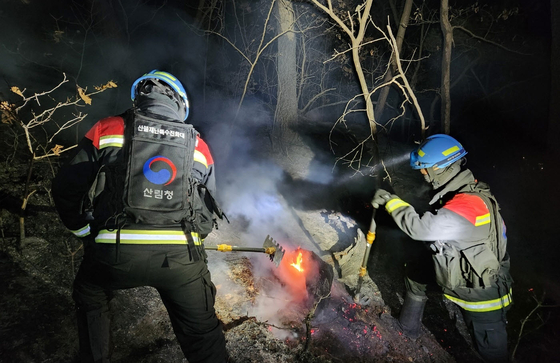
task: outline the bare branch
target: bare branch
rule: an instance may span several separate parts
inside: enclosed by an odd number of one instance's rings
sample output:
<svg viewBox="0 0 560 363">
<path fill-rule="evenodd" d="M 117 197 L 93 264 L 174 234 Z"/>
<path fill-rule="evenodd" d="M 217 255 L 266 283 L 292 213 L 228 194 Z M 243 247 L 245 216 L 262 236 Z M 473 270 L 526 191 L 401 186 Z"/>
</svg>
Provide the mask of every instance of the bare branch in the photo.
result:
<svg viewBox="0 0 560 363">
<path fill-rule="evenodd" d="M 245 53 L 238 48 L 230 39 L 217 32 L 208 30 L 207 29 L 206 33 L 216 35 L 223 39 L 229 44 L 251 65 L 252 65 L 252 62 Z"/>
<path fill-rule="evenodd" d="M 80 112 L 73 115 L 73 117 L 65 121 L 60 126 L 54 119 L 54 114 L 60 109 L 71 106 L 78 107 L 82 107 L 87 103 L 91 103 L 91 96 L 103 92 L 108 89 L 118 87 L 112 80 L 103 86 L 95 87 L 95 91 L 87 93 L 87 89 L 83 89 L 78 86 L 78 94 L 70 98 L 63 102 L 57 102 L 54 106 L 44 109 L 36 114 L 34 110 L 30 110 L 31 118 L 27 120 L 21 119 L 19 115 L 23 108 L 28 105 L 30 101 L 34 101 L 41 107 L 40 97 L 48 96 L 68 81 L 65 73 L 63 73 L 63 80 L 57 85 L 48 91 L 33 94 L 32 96 L 25 96 L 25 88 L 22 92 L 18 87 L 12 87 L 11 91 L 22 98 L 22 104 L 18 107 L 11 105 L 7 102 L 3 102 L 1 106 L 2 113 L 8 115 L 9 120 L 16 120 L 19 125 L 23 130 L 28 150 L 35 160 L 51 156 L 58 156 L 59 153 L 70 149 L 58 148 L 54 153 L 45 152 L 44 155 L 36 155 L 36 151 L 40 146 L 37 139 L 33 136 L 33 129 L 37 127 L 43 127 L 48 124 L 55 124 L 57 127 L 50 136 L 48 134 L 46 140 L 46 145 L 41 147 L 45 150 L 49 149 L 49 145 L 59 133 L 74 126 L 83 120 L 87 115 Z"/>
<path fill-rule="evenodd" d="M 496 42 L 490 40 L 484 37 L 478 36 L 462 26 L 453 26 L 452 29 L 458 29 L 466 33 L 472 37 L 474 38 L 493 45 L 509 52 L 525 56 L 531 56 L 534 54 L 525 53 L 514 50 L 506 47 Z"/>
<path fill-rule="evenodd" d="M 418 115 L 420 119 L 421 124 L 422 136 L 423 138 L 426 129 L 424 116 L 420 106 L 416 97 L 410 85 L 402 68 L 402 64 L 401 63 L 397 45 L 390 26 L 388 25 L 387 27 L 392 46 L 395 53 L 395 62 L 397 66 L 398 71 L 404 83 L 404 86 L 408 94 L 412 100 Z"/>
<path fill-rule="evenodd" d="M 306 113 L 309 108 L 316 100 L 330 92 L 336 90 L 336 88 L 328 88 L 330 89 L 323 90 L 312 97 L 305 106 L 302 111 L 302 113 Z"/>
<path fill-rule="evenodd" d="M 521 327 L 518 335 L 516 344 L 511 355 L 511 360 L 514 361 L 515 355 L 521 339 L 524 336 L 523 333 L 526 324 L 530 319 L 530 318 L 538 309 L 543 308 L 555 308 L 560 307 L 560 305 L 543 305 L 545 297 L 545 293 L 543 293 L 542 297 L 538 300 L 533 291 L 533 298 L 537 304 L 528 314 L 521 322 Z M 536 329 L 540 328 L 544 323 L 539 326 Z M 540 320 L 544 320 L 539 315 Z"/>
<path fill-rule="evenodd" d="M 358 34 L 354 35 L 352 17 L 349 13 L 349 18 L 352 25 L 352 29 L 349 29 L 347 25 L 335 14 L 332 8 L 332 3 L 328 2 L 329 6 L 328 8 L 322 4 L 317 0 L 311 0 L 314 4 L 325 12 L 329 17 L 335 21 L 348 36 L 351 41 L 351 48 L 353 64 L 357 74 L 359 83 L 366 106 L 366 112 L 370 128 L 371 136 L 375 135 L 376 131 L 375 117 L 373 107 L 373 103 L 371 99 L 361 62 L 359 53 L 370 18 L 370 12 L 373 0 L 367 0 L 360 6 L 355 9 L 359 24 Z M 360 13 L 361 9 L 364 11 Z"/>
</svg>

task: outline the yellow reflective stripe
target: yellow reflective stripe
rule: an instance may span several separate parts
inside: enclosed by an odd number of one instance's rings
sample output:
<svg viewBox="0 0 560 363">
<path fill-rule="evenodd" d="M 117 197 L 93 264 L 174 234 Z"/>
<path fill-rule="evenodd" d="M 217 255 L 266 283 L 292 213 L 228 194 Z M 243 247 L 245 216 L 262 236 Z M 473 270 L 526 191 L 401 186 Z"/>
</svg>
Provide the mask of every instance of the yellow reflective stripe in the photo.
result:
<svg viewBox="0 0 560 363">
<path fill-rule="evenodd" d="M 475 226 L 479 226 L 487 224 L 489 224 L 491 220 L 490 219 L 490 213 L 487 213 L 487 214 L 479 216 L 477 216 L 475 222 Z"/>
<path fill-rule="evenodd" d="M 124 142 L 124 136 L 122 135 L 106 135 L 108 136 L 104 136 L 100 137 L 99 144 L 99 149 L 101 149 L 107 147 L 122 147 Z"/>
<path fill-rule="evenodd" d="M 153 73 L 156 74 L 157 74 L 163 77 L 168 78 L 173 81 L 177 81 L 177 79 L 170 74 L 166 72 L 161 71 L 157 71 Z"/>
<path fill-rule="evenodd" d="M 128 230 L 124 229 L 120 231 L 120 243 L 127 244 L 187 244 L 188 242 L 185 234 L 181 231 L 164 231 L 142 230 Z M 101 230 L 95 239 L 96 243 L 116 243 L 116 239 L 117 231 Z M 201 245 L 202 241 L 198 233 L 194 232 L 191 232 L 195 245 Z"/>
<path fill-rule="evenodd" d="M 509 293 L 500 298 L 492 300 L 476 302 L 469 302 L 444 294 L 445 297 L 450 300 L 464 309 L 468 311 L 479 312 L 485 312 L 499 310 L 506 307 L 511 304 L 512 300 L 512 290 L 510 289 Z"/>
<path fill-rule="evenodd" d="M 447 156 L 454 152 L 459 150 L 459 147 L 455 145 L 455 146 L 452 147 L 448 149 L 443 151 L 442 154 L 445 156 Z"/>
<path fill-rule="evenodd" d="M 90 226 L 89 224 L 77 230 L 71 230 L 71 232 L 75 235 L 79 237 L 84 237 L 90 234 Z"/>
<path fill-rule="evenodd" d="M 426 154 L 422 151 L 424 150 L 418 150 L 418 154 L 421 158 L 422 157 Z"/>
<path fill-rule="evenodd" d="M 161 71 L 154 72 L 154 74 L 156 74 L 164 78 L 166 78 L 170 80 L 171 81 L 169 85 L 171 85 L 175 91 L 181 95 L 182 97 L 187 95 L 177 86 L 175 82 L 179 82 L 176 78 L 169 73 Z"/>
<path fill-rule="evenodd" d="M 208 165 L 206 157 L 199 151 L 197 150 L 195 150 L 194 155 L 194 161 L 203 164 L 207 169 L 208 167 Z"/>
<path fill-rule="evenodd" d="M 410 205 L 410 204 L 400 199 L 396 198 L 387 202 L 385 208 L 388 213 L 391 213 L 397 209 L 401 207 L 411 206 Z"/>
</svg>

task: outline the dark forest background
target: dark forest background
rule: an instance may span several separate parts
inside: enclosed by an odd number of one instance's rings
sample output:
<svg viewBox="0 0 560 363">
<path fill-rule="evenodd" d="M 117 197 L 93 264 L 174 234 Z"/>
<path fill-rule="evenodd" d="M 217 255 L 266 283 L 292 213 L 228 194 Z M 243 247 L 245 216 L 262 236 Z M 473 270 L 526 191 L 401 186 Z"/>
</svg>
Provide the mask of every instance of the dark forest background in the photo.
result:
<svg viewBox="0 0 560 363">
<path fill-rule="evenodd" d="M 517 284 L 510 336 L 522 335 L 527 350 L 519 352 L 519 361 L 530 361 L 530 350 L 538 350 L 542 361 L 560 360 L 552 348 L 560 341 L 554 327 L 559 322 L 560 282 L 557 261 L 558 141 L 560 135 L 559 74 L 558 70 L 560 6 L 553 0 L 449 0 L 447 9 L 453 37 L 450 59 L 449 100 L 445 99 L 442 71 L 445 59 L 440 15 L 443 2 L 432 0 L 333 1 L 333 14 L 329 14 L 312 1 L 265 0 L 261 1 L 96 0 L 75 1 L 4 0 L 0 9 L 0 99 L 2 103 L 1 146 L 6 168 L 17 160 L 38 165 L 49 165 L 42 181 L 49 180 L 87 130 L 100 118 L 120 113 L 130 107 L 130 86 L 136 78 L 155 68 L 177 75 L 186 87 L 192 107 L 189 120 L 209 143 L 216 160 L 221 201 L 227 211 L 237 214 L 239 190 L 263 185 L 263 180 L 281 178 L 269 165 L 278 163 L 293 176 L 303 175 L 310 185 L 345 185 L 344 193 L 332 204 L 367 228 L 369 216 L 363 209 L 381 183 L 400 168 L 407 168 L 406 155 L 425 136 L 446 131 L 443 103 L 450 104 L 449 131 L 469 151 L 468 164 L 476 176 L 490 184 L 501 205 L 508 232 L 513 274 Z M 1 196 L 3 248 L 21 231 L 8 224 L 8 187 L 3 189 Z M 352 55 L 351 38 L 336 17 L 357 35 L 363 9 L 369 9 L 359 53 Z M 402 74 L 393 62 L 395 48 L 390 46 L 388 26 L 398 41 L 399 22 L 408 21 L 399 51 Z M 21 199 L 32 202 L 33 176 L 13 181 Z M 78 118 L 79 122 L 59 132 L 66 121 Z M 252 175 L 251 182 L 239 177 L 240 172 Z M 48 187 L 40 187 L 36 193 L 49 194 Z M 371 96 L 364 98 L 364 86 Z M 380 96 L 386 90 L 386 102 Z"/>
</svg>

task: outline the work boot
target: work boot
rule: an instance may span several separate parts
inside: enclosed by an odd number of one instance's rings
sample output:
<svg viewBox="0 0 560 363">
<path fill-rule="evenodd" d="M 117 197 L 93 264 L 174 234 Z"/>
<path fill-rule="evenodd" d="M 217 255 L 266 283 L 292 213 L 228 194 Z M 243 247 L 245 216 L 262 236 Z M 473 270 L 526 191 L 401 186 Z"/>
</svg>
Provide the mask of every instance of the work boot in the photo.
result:
<svg viewBox="0 0 560 363">
<path fill-rule="evenodd" d="M 427 300 L 427 296 L 421 296 L 415 295 L 410 292 L 407 292 L 405 298 L 400 314 L 398 322 L 404 334 L 414 341 L 421 335 L 421 322 L 425 305 Z"/>
</svg>

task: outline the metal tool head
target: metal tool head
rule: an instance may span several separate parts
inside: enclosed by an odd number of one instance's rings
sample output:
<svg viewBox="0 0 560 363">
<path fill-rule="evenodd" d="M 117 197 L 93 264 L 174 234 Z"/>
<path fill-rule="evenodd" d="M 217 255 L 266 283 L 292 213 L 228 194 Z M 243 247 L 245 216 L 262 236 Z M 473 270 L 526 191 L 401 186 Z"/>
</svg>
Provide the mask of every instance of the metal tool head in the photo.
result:
<svg viewBox="0 0 560 363">
<path fill-rule="evenodd" d="M 275 263 L 276 267 L 278 267 L 285 253 L 285 249 L 282 247 L 268 235 L 267 236 L 263 244 L 263 248 L 265 249 L 265 253 L 269 254 L 271 261 Z"/>
</svg>

